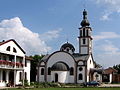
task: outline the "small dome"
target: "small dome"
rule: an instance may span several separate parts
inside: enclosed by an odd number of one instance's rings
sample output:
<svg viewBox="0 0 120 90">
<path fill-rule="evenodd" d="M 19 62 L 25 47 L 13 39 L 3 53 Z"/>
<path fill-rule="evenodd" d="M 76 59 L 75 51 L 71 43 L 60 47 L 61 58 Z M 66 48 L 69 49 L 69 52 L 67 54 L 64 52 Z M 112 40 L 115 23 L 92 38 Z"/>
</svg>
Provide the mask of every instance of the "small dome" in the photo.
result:
<svg viewBox="0 0 120 90">
<path fill-rule="evenodd" d="M 73 45 L 67 42 L 68 43 L 63 44 L 60 49 L 62 51 L 66 51 L 68 49 L 72 51 L 73 53 L 75 50 L 75 49 Z"/>
<path fill-rule="evenodd" d="M 51 68 L 52 71 L 68 71 L 69 69 L 68 65 L 63 62 L 58 62 L 54 64 Z"/>
</svg>

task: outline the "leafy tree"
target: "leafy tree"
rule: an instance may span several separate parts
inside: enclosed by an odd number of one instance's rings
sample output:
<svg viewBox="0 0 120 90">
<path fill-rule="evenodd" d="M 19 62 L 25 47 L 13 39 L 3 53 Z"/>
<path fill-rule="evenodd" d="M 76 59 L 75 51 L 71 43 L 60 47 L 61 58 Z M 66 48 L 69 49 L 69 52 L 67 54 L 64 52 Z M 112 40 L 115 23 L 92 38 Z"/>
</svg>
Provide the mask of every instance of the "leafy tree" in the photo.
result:
<svg viewBox="0 0 120 90">
<path fill-rule="evenodd" d="M 31 82 L 32 82 L 36 81 L 37 69 L 36 68 L 39 62 L 44 56 L 45 55 L 33 55 L 35 56 L 30 56 L 33 60 L 31 62 L 31 73 L 30 71 L 31 76 L 30 74 L 31 78 L 30 76 Z"/>
<path fill-rule="evenodd" d="M 112 67 L 118 71 L 117 73 L 120 74 L 120 64 L 116 65 L 115 65 Z"/>
</svg>

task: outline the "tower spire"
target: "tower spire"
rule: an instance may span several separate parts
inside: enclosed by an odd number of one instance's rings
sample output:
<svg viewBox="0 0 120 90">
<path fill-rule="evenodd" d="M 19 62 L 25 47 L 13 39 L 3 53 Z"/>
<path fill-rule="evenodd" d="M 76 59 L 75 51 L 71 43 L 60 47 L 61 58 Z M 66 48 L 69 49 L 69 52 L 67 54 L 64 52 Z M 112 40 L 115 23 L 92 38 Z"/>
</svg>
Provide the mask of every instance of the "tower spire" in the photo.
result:
<svg viewBox="0 0 120 90">
<path fill-rule="evenodd" d="M 91 25 L 90 24 L 87 18 L 87 12 L 84 8 L 83 15 L 83 19 L 81 23 L 81 26 L 84 27 Z"/>
</svg>

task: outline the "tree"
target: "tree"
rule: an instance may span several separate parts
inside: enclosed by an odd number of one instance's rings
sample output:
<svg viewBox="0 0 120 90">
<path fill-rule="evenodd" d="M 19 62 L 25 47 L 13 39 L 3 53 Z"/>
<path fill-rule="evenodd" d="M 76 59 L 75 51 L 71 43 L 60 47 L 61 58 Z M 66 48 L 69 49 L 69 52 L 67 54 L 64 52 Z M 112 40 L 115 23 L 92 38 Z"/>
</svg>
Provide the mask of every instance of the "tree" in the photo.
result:
<svg viewBox="0 0 120 90">
<path fill-rule="evenodd" d="M 117 73 L 120 74 L 120 64 L 116 65 L 115 65 L 112 67 L 118 71 Z"/>
<path fill-rule="evenodd" d="M 39 62 L 44 56 L 45 55 L 33 55 L 35 56 L 30 56 L 33 60 L 31 62 L 31 73 L 30 71 L 31 77 L 30 75 L 31 82 L 35 82 L 36 81 L 37 69 L 36 68 Z"/>
</svg>

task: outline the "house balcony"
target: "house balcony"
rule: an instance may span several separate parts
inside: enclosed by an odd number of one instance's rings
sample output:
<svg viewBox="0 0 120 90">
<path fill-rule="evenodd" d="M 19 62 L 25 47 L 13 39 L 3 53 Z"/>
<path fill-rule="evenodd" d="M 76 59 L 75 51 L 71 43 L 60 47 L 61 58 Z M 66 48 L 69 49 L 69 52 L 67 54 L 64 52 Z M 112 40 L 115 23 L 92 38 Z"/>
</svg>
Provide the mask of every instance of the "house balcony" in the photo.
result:
<svg viewBox="0 0 120 90">
<path fill-rule="evenodd" d="M 24 65 L 24 64 L 16 62 L 17 63 L 13 62 L 4 60 L 0 60 L 0 69 L 14 69 L 12 70 L 17 69 L 15 70 L 19 69 L 17 70 L 22 69 L 23 69 Z"/>
</svg>

